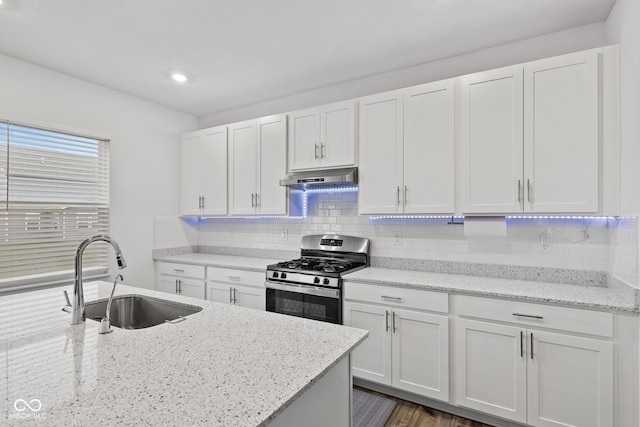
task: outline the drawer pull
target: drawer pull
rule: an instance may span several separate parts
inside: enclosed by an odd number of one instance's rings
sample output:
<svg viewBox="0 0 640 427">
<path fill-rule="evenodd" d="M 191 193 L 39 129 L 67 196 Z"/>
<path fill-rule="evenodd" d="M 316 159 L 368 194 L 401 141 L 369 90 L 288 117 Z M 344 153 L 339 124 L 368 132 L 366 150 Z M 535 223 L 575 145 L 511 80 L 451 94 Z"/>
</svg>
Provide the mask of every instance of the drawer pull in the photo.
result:
<svg viewBox="0 0 640 427">
<path fill-rule="evenodd" d="M 227 279 L 232 280 L 240 280 L 240 276 L 227 276 Z"/>
<path fill-rule="evenodd" d="M 513 313 L 513 316 L 530 318 L 535 319 L 543 319 L 543 316 L 536 315 L 532 315 L 517 313 Z"/>
<path fill-rule="evenodd" d="M 524 356 L 523 339 L 524 332 L 522 331 L 520 331 L 520 357 L 523 358 Z"/>
<path fill-rule="evenodd" d="M 401 301 L 402 299 L 402 297 L 398 297 L 383 295 L 381 295 L 381 298 L 386 299 L 397 301 Z"/>
<path fill-rule="evenodd" d="M 184 273 L 184 269 L 173 269 L 174 272 L 183 273 Z"/>
</svg>

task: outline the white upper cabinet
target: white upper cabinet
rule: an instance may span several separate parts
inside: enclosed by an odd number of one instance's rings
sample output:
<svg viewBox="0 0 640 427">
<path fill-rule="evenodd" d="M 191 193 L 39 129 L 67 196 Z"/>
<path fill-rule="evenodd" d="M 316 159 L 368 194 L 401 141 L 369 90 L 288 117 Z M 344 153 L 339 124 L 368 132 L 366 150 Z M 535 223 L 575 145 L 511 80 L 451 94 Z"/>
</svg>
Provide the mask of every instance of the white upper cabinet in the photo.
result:
<svg viewBox="0 0 640 427">
<path fill-rule="evenodd" d="M 454 151 L 455 139 L 454 80 L 450 79 L 409 88 L 404 91 L 404 138 L 403 161 L 404 166 L 403 181 L 404 213 L 454 213 Z"/>
<path fill-rule="evenodd" d="M 225 125 L 188 133 L 183 136 L 181 147 L 181 215 L 227 215 L 227 129 Z"/>
<path fill-rule="evenodd" d="M 598 159 L 599 142 L 598 91 L 598 54 L 595 50 L 537 61 L 521 65 L 461 77 L 460 166 L 461 214 L 538 212 L 551 213 L 592 213 L 598 211 L 599 176 Z"/>
<path fill-rule="evenodd" d="M 521 66 L 516 66 L 461 77 L 460 163 L 462 213 L 517 213 L 522 211 L 523 147 L 523 71 Z"/>
<path fill-rule="evenodd" d="M 525 212 L 598 212 L 598 161 L 599 139 L 598 52 L 590 51 L 540 61 L 525 65 L 524 72 L 525 127 L 524 140 L 525 153 L 524 174 L 526 199 L 524 204 Z"/>
<path fill-rule="evenodd" d="M 259 172 L 259 179 L 257 183 L 257 192 L 256 209 L 257 213 L 268 215 L 287 214 L 287 191 L 285 187 L 280 186 L 279 181 L 287 174 L 287 120 L 286 115 L 276 115 L 257 119 L 257 125 Z"/>
<path fill-rule="evenodd" d="M 286 214 L 287 210 L 286 188 L 279 186 L 279 179 L 286 175 L 286 115 L 278 115 L 229 125 L 229 214 L 236 215 L 267 214 Z"/>
<path fill-rule="evenodd" d="M 369 96 L 359 100 L 359 191 L 358 198 L 359 214 L 392 214 L 402 212 L 403 206 L 401 202 L 401 187 L 403 163 L 403 97 L 402 90 Z"/>
<path fill-rule="evenodd" d="M 360 121 L 359 142 L 360 146 L 359 185 L 359 210 L 361 214 L 430 213 L 454 213 L 454 150 L 455 136 L 454 83 L 452 79 L 362 98 L 359 103 Z"/>
<path fill-rule="evenodd" d="M 355 125 L 356 121 L 355 106 L 355 101 L 346 101 L 298 111 L 289 114 L 289 148 L 290 160 L 289 169 L 293 171 L 309 169 L 342 167 L 355 165 L 356 161 Z"/>
</svg>

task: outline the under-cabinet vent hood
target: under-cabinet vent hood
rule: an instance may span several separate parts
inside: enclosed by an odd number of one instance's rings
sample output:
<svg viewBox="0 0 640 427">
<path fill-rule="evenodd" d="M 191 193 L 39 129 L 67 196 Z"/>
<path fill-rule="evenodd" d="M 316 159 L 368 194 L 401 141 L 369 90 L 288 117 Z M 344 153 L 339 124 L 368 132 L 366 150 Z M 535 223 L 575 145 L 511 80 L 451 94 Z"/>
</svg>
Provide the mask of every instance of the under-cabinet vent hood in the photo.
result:
<svg viewBox="0 0 640 427">
<path fill-rule="evenodd" d="M 340 186 L 353 185 L 357 184 L 357 167 L 350 168 L 334 169 L 294 172 L 279 181 L 281 186 L 305 190 L 311 188 L 319 187 Z"/>
</svg>

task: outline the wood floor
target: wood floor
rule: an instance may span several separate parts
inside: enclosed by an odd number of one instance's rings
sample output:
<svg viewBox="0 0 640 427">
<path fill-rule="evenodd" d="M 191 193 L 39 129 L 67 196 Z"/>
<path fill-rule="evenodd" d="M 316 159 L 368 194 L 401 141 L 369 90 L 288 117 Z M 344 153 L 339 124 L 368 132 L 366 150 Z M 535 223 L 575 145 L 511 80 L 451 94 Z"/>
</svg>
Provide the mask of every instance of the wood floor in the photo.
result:
<svg viewBox="0 0 640 427">
<path fill-rule="evenodd" d="M 356 387 L 364 391 L 391 399 L 396 401 L 397 405 L 385 425 L 385 427 L 492 427 L 485 424 L 473 421 L 460 417 L 393 397 L 362 388 Z"/>
</svg>

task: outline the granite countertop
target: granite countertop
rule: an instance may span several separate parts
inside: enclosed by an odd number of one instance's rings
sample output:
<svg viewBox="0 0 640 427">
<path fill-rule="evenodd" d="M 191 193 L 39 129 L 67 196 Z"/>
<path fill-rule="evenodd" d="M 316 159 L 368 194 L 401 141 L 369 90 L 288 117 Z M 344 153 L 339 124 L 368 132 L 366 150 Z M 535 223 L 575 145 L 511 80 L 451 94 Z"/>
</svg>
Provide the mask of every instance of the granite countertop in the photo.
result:
<svg viewBox="0 0 640 427">
<path fill-rule="evenodd" d="M 419 271 L 370 267 L 345 275 L 345 281 L 350 281 L 375 284 L 479 295 L 511 298 L 548 303 L 572 305 L 601 309 L 638 312 L 637 291 L 625 285 L 596 286 L 576 285 L 518 280 L 480 277 L 464 275 L 434 273 Z"/>
<path fill-rule="evenodd" d="M 204 307 L 201 312 L 188 316 L 185 321 L 137 330 L 114 329 L 112 334 L 98 335 L 98 323 L 88 319 L 85 324 L 70 326 L 70 314 L 61 311 L 64 301 L 61 287 L 0 297 L 0 399 L 5 404 L 2 425 L 24 425 L 26 416 L 37 417 L 47 425 L 121 425 L 125 426 L 156 425 L 261 426 L 267 424 L 366 338 L 367 332 L 363 330 L 195 299 L 118 284 L 117 294 L 142 294 Z M 85 283 L 85 301 L 107 298 L 111 288 L 111 282 Z M 42 408 L 36 412 L 26 409 L 19 398 L 37 408 L 39 399 Z"/>
<path fill-rule="evenodd" d="M 274 259 L 251 257 L 211 254 L 195 253 L 179 255 L 168 255 L 155 258 L 155 261 L 200 265 L 223 268 L 229 268 L 260 272 L 265 272 L 267 266 L 283 260 Z"/>
</svg>

